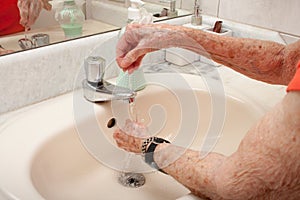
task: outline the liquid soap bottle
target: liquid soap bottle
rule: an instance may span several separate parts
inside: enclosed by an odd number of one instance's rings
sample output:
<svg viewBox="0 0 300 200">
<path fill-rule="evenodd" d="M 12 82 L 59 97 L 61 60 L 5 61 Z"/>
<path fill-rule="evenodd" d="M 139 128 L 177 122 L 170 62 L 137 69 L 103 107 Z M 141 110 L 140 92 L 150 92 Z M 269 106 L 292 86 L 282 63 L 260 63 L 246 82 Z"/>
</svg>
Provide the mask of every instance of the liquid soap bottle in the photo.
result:
<svg viewBox="0 0 300 200">
<path fill-rule="evenodd" d="M 75 0 L 64 0 L 62 8 L 57 10 L 55 17 L 56 19 L 59 23 L 64 32 L 66 38 L 71 38 L 78 37 L 82 35 L 82 26 L 84 22 L 85 18 L 84 14 L 81 9 L 76 3 Z"/>
<path fill-rule="evenodd" d="M 136 70 L 131 74 L 128 74 L 128 72 L 123 72 L 123 70 L 121 70 L 117 79 L 117 85 L 131 89 L 135 91 L 143 90 L 146 86 L 146 82 L 143 70 L 140 66 L 140 68 Z M 128 15 L 127 24 L 135 23 L 140 24 L 148 24 L 152 23 L 153 19 L 152 20 L 152 15 L 145 10 L 142 6 L 146 3 L 140 0 L 130 0 L 131 4 L 128 8 Z M 126 27 L 123 27 L 120 32 L 119 38 L 120 37 L 121 37 L 125 31 Z"/>
</svg>

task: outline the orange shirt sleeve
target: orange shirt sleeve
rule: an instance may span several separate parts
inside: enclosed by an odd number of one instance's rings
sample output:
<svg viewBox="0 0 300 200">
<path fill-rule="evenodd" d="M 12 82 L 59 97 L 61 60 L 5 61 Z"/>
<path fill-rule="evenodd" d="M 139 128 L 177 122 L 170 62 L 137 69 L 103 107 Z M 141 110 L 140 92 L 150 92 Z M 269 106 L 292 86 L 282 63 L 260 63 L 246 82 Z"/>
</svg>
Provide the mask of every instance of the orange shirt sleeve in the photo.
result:
<svg viewBox="0 0 300 200">
<path fill-rule="evenodd" d="M 287 92 L 294 91 L 300 91 L 300 60 L 297 65 L 297 70 L 293 78 L 289 84 L 287 88 Z"/>
<path fill-rule="evenodd" d="M 17 6 L 17 1 L 19 0 L 0 0 L 0 36 L 1 36 L 14 33 L 23 31 L 24 29 L 24 27 L 23 26 L 19 24 L 20 19 L 20 15 L 19 10 Z"/>
</svg>

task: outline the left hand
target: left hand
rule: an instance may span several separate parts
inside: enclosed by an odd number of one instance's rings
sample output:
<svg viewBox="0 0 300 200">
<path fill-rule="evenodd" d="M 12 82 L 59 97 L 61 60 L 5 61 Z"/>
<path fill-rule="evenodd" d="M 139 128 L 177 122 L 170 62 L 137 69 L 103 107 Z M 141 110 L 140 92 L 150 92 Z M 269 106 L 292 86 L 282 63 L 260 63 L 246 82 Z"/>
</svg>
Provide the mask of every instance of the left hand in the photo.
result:
<svg viewBox="0 0 300 200">
<path fill-rule="evenodd" d="M 28 29 L 34 24 L 40 13 L 42 9 L 43 8 L 49 11 L 52 7 L 51 4 L 49 4 L 48 0 L 18 0 L 18 7 L 20 12 L 20 16 L 21 18 L 19 23 L 27 29 Z"/>
<path fill-rule="evenodd" d="M 145 126 L 141 124 L 127 120 L 125 126 L 124 130 L 118 129 L 115 131 L 113 136 L 118 146 L 119 147 L 127 151 L 135 153 L 141 153 L 141 149 L 142 145 L 144 139 L 147 138 L 147 130 Z"/>
<path fill-rule="evenodd" d="M 142 60 L 146 54 L 163 48 L 167 48 L 180 45 L 184 43 L 187 37 L 183 31 L 181 31 L 181 26 L 174 26 L 167 24 L 149 24 L 145 25 L 137 24 L 128 24 L 125 32 L 118 42 L 116 49 L 116 60 L 120 68 L 131 73 L 138 68 L 141 64 Z"/>
</svg>

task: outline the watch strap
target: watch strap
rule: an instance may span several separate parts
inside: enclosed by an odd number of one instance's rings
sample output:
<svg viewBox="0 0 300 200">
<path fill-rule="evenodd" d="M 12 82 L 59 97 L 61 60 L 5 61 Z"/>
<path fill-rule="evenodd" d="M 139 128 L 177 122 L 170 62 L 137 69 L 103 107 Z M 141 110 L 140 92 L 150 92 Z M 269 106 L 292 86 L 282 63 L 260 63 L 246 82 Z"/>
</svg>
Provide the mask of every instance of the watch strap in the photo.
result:
<svg viewBox="0 0 300 200">
<path fill-rule="evenodd" d="M 158 144 L 165 143 L 170 143 L 170 142 L 164 139 L 160 138 L 154 137 L 152 141 L 146 151 L 144 155 L 145 155 L 145 162 L 150 166 L 153 168 L 158 170 L 164 173 L 166 173 L 161 169 L 159 168 L 157 164 L 154 160 L 154 152 Z"/>
</svg>

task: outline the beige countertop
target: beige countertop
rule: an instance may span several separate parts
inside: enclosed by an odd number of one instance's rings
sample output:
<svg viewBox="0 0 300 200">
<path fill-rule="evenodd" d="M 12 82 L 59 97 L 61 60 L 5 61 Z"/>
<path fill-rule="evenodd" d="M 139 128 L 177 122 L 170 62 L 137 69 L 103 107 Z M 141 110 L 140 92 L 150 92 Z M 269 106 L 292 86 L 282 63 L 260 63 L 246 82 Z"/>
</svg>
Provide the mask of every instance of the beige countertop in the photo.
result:
<svg viewBox="0 0 300 200">
<path fill-rule="evenodd" d="M 104 32 L 118 29 L 119 27 L 99 21 L 95 20 L 86 20 L 84 24 L 83 25 L 83 32 L 82 36 L 86 36 Z M 39 33 L 44 33 L 49 35 L 50 37 L 50 42 L 51 44 L 68 40 L 69 39 L 66 39 L 63 31 L 58 24 L 57 26 L 52 26 L 48 28 L 43 28 L 35 29 L 28 31 L 27 37 L 29 38 L 33 35 Z M 19 33 L 10 35 L 2 37 L 0 37 L 0 44 L 6 49 L 18 51 L 22 50 L 18 44 L 18 40 L 25 37 L 24 31 Z"/>
</svg>

